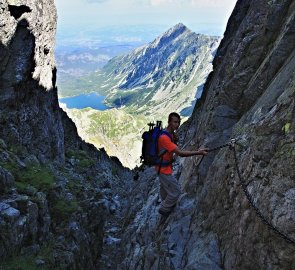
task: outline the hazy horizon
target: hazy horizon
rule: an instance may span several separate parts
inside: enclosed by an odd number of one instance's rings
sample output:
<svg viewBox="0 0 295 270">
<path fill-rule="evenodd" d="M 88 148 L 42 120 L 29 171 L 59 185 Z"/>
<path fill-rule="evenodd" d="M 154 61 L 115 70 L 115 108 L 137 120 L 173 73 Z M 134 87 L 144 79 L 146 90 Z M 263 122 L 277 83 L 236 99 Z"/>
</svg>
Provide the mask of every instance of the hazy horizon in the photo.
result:
<svg viewBox="0 0 295 270">
<path fill-rule="evenodd" d="M 58 14 L 58 26 L 57 30 L 58 36 L 71 34 L 85 35 L 85 31 L 97 31 L 114 27 L 129 28 L 143 28 L 153 26 L 156 35 L 160 34 L 178 23 L 182 23 L 194 32 L 209 35 L 222 36 L 225 30 L 228 19 L 234 7 L 236 0 L 145 0 L 127 0 L 123 1 L 115 0 L 55 0 Z"/>
</svg>

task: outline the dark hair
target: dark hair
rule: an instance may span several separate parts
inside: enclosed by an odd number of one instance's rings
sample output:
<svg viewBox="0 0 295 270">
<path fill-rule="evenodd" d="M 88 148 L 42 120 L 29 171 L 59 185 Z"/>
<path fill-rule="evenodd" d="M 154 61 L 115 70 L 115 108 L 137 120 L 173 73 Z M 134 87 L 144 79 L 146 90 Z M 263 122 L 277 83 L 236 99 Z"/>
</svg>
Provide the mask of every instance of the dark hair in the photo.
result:
<svg viewBox="0 0 295 270">
<path fill-rule="evenodd" d="M 172 117 L 175 117 L 179 119 L 179 122 L 181 120 L 180 115 L 178 113 L 174 112 L 173 112 L 169 114 L 168 119 L 168 121 L 169 123 L 172 119 Z"/>
</svg>

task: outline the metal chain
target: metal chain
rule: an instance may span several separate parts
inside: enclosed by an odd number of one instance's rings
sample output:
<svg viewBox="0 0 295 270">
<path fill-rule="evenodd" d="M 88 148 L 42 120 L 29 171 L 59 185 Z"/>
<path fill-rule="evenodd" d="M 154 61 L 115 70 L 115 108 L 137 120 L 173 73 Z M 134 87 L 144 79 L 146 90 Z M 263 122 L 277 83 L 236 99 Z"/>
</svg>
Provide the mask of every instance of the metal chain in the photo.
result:
<svg viewBox="0 0 295 270">
<path fill-rule="evenodd" d="M 241 175 L 241 173 L 239 169 L 237 155 L 235 146 L 234 144 L 229 148 L 233 150 L 235 162 L 235 165 L 239 179 L 240 179 L 241 185 L 246 196 L 250 204 L 254 209 L 256 212 L 256 213 L 265 224 L 271 229 L 275 232 L 286 241 L 295 245 L 295 240 L 291 238 L 284 233 L 282 232 L 264 217 L 260 210 L 259 210 L 255 204 L 253 199 L 248 191 L 247 187 L 244 180 Z"/>
<path fill-rule="evenodd" d="M 237 139 L 232 139 L 230 142 L 220 146 L 213 148 L 209 149 L 208 152 L 214 151 L 229 146 L 232 151 L 233 149 L 236 170 L 241 183 L 241 185 L 246 196 L 250 204 L 254 209 L 256 213 L 265 224 L 271 229 L 275 232 L 287 242 L 295 245 L 295 240 L 291 238 L 284 233 L 282 232 L 264 217 L 260 210 L 259 210 L 255 204 L 253 199 L 247 189 L 247 187 L 239 169 L 237 155 L 235 145 L 237 141 Z"/>
<path fill-rule="evenodd" d="M 215 151 L 228 146 L 232 146 L 232 143 L 233 139 L 231 142 L 224 144 L 220 146 L 209 149 L 208 148 L 208 152 L 210 152 Z"/>
</svg>

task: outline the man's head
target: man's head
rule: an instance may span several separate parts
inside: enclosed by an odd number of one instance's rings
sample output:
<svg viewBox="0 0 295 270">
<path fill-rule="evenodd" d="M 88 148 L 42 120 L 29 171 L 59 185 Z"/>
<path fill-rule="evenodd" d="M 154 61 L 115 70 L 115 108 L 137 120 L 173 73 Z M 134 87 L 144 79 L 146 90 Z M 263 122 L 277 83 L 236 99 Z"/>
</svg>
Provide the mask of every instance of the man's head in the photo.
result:
<svg viewBox="0 0 295 270">
<path fill-rule="evenodd" d="M 181 119 L 179 114 L 175 112 L 173 112 L 169 114 L 168 119 L 168 127 L 173 131 L 178 129 L 179 128 Z"/>
</svg>

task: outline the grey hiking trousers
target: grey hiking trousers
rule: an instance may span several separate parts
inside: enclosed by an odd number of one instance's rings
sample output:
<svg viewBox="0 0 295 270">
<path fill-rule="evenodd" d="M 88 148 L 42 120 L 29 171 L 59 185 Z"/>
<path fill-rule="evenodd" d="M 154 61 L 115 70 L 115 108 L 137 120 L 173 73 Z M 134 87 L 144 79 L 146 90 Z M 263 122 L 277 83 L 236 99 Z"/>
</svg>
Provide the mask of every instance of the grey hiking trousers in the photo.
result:
<svg viewBox="0 0 295 270">
<path fill-rule="evenodd" d="M 180 185 L 177 180 L 173 175 L 159 174 L 160 186 L 160 194 L 161 202 L 160 209 L 166 212 L 167 212 L 171 211 L 173 207 L 176 203 L 178 199 L 181 194 L 181 189 Z"/>
</svg>

